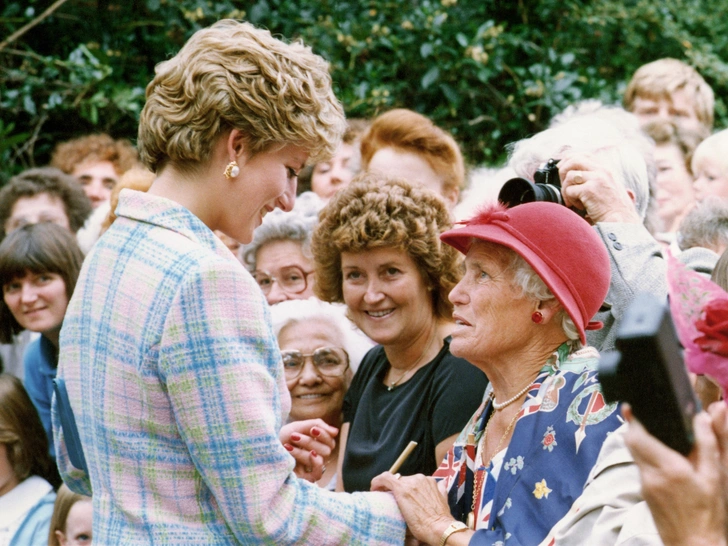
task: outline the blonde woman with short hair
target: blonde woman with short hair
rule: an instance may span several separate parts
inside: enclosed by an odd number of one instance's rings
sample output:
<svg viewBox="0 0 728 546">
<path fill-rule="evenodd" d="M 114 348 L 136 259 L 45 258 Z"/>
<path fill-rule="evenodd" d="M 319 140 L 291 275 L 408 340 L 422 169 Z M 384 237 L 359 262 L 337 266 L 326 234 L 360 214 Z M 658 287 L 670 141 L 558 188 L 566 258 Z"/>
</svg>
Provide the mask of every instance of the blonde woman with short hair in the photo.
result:
<svg viewBox="0 0 728 546">
<path fill-rule="evenodd" d="M 143 163 L 156 175 L 148 192 L 121 190 L 116 219 L 88 256 L 68 310 L 61 337 L 59 376 L 65 380 L 88 468 L 87 476 L 71 466 L 56 422 L 59 465 L 65 481 L 75 492 L 93 494 L 94 541 L 100 544 L 212 545 L 245 544 L 402 544 L 405 527 L 390 495 L 337 496 L 297 477 L 318 480 L 337 431 L 321 420 L 309 421 L 305 429 L 281 427 L 292 405 L 265 297 L 252 277 L 214 233 L 215 229 L 242 243 L 250 242 L 264 215 L 278 208 L 288 212 L 294 205 L 297 175 L 306 162 L 332 156 L 344 130 L 344 112 L 332 92 L 327 63 L 300 43 L 287 44 L 246 23 L 224 20 L 194 34 L 177 55 L 159 64 L 146 92 L 147 101 L 140 118 L 138 146 Z"/>
</svg>

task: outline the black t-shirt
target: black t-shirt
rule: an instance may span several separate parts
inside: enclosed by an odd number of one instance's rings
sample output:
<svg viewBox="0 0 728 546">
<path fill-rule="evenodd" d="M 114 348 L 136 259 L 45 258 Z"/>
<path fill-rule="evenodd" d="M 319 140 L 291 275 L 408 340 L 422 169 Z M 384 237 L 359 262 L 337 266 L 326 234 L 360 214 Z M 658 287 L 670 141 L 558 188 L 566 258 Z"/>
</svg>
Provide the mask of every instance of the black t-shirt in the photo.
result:
<svg viewBox="0 0 728 546">
<path fill-rule="evenodd" d="M 435 458 L 435 448 L 438 443 L 462 430 L 480 404 L 488 382 L 483 372 L 465 360 L 450 355 L 448 337 L 438 355 L 429 363 L 421 368 L 406 382 L 389 391 L 383 380 L 390 366 L 382 346 L 375 347 L 366 354 L 354 377 L 343 404 L 344 422 L 350 423 L 343 464 L 343 481 L 346 492 L 369 491 L 371 479 L 388 470 L 412 439 L 419 444 L 398 471 L 403 475 L 422 473 L 430 476 L 440 464 Z"/>
</svg>

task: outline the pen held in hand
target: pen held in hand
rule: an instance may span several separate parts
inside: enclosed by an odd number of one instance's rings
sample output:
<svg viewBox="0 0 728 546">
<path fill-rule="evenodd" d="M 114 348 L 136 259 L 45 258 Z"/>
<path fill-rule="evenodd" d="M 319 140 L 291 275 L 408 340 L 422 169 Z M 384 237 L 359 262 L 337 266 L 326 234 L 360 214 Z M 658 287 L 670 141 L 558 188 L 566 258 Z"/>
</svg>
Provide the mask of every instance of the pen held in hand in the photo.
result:
<svg viewBox="0 0 728 546">
<path fill-rule="evenodd" d="M 399 469 L 412 452 L 418 443 L 414 441 L 410 441 L 407 446 L 400 455 L 389 470 L 389 472 L 393 474 L 397 473 Z"/>
</svg>

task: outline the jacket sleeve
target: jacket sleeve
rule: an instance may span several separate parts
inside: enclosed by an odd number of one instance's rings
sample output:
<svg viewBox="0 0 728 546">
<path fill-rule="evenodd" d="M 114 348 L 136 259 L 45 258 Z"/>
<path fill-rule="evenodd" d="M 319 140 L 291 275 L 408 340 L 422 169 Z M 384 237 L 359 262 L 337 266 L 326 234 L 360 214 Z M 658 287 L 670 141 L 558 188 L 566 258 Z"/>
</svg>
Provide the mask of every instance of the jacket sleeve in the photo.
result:
<svg viewBox="0 0 728 546">
<path fill-rule="evenodd" d="M 178 291 L 166 320 L 160 348 L 160 371 L 164 377 L 179 431 L 200 474 L 214 496 L 230 528 L 242 543 L 272 544 L 401 544 L 404 539 L 404 524 L 393 497 L 387 493 L 333 494 L 296 478 L 292 471 L 295 463 L 278 439 L 283 404 L 286 413 L 289 402 L 276 341 L 270 326 L 267 306 L 260 291 L 232 265 L 216 263 L 201 266 L 199 272 L 191 273 Z"/>
</svg>

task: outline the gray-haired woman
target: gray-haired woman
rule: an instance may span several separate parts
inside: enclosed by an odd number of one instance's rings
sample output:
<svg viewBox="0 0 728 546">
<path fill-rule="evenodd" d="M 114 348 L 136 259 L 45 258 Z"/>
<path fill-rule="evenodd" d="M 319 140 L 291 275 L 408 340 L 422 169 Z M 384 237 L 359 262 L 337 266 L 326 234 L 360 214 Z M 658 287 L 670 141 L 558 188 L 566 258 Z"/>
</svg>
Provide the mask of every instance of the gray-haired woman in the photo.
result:
<svg viewBox="0 0 728 546">
<path fill-rule="evenodd" d="M 252 242 L 241 249 L 241 259 L 256 280 L 270 305 L 293 299 L 306 299 L 313 296 L 313 262 L 310 248 L 312 232 L 318 221 L 318 213 L 324 204 L 314 192 L 306 192 L 298 197 L 293 210 L 289 212 L 278 210 L 266 215 L 261 225 L 255 232 Z"/>
</svg>

